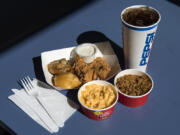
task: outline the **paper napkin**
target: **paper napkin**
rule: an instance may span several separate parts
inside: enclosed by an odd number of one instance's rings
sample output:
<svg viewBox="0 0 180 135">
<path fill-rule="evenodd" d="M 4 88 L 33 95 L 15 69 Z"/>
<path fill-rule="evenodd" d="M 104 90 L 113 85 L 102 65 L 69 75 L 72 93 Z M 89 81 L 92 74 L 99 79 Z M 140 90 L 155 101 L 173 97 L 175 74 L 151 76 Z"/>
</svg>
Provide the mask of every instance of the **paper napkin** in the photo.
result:
<svg viewBox="0 0 180 135">
<path fill-rule="evenodd" d="M 8 97 L 12 102 L 13 102 L 27 114 L 35 121 L 51 133 L 58 132 L 59 127 L 63 127 L 67 119 L 77 110 L 79 106 L 65 96 L 59 92 L 51 88 L 45 84 L 35 79 L 33 81 L 34 86 L 35 85 L 36 85 L 39 92 L 39 98 L 38 96 L 39 102 L 35 97 L 29 96 L 22 88 L 21 90 L 13 89 L 11 90 L 15 93 L 14 94 Z M 42 115 L 46 116 L 46 119 L 48 120 L 44 121 L 41 116 Z M 41 113 L 41 115 L 38 114 Z"/>
</svg>

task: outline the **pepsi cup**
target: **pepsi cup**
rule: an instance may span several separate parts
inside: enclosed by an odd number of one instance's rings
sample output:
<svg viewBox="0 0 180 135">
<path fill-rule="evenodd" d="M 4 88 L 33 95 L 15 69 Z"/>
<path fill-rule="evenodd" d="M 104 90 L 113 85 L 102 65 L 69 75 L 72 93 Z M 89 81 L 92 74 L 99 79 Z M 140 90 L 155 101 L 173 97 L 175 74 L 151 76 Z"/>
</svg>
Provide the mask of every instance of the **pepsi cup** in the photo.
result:
<svg viewBox="0 0 180 135">
<path fill-rule="evenodd" d="M 136 6 L 131 6 L 123 10 L 121 14 L 122 25 L 123 41 L 123 47 L 125 62 L 125 67 L 129 69 L 137 69 L 146 72 L 146 68 L 149 60 L 149 58 L 153 43 L 157 28 L 160 21 L 161 17 L 158 11 L 155 9 L 151 7 L 143 5 L 134 5 Z"/>
</svg>

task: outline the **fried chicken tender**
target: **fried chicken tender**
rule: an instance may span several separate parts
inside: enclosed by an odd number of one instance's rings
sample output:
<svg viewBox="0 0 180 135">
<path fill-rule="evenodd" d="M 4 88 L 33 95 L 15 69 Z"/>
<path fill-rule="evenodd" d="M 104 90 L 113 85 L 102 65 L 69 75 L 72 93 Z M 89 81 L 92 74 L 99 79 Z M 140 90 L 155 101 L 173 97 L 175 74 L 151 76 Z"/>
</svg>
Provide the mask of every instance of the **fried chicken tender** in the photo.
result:
<svg viewBox="0 0 180 135">
<path fill-rule="evenodd" d="M 108 75 L 111 70 L 111 66 L 102 58 L 101 57 L 97 57 L 91 64 L 91 68 L 92 66 L 95 70 L 99 78 L 104 80 L 105 79 L 106 79 Z"/>
<path fill-rule="evenodd" d="M 111 68 L 109 64 L 102 58 L 100 57 L 96 58 L 93 62 L 89 64 L 85 63 L 82 57 L 78 56 L 76 56 L 73 66 L 74 71 L 76 75 L 80 78 L 80 80 L 84 83 L 88 82 L 92 80 L 96 80 L 99 76 L 100 79 L 106 79 L 108 75 L 111 70 Z"/>
<path fill-rule="evenodd" d="M 49 63 L 47 67 L 49 72 L 54 75 L 57 74 L 69 72 L 71 72 L 72 69 L 71 66 L 65 58 L 62 59 L 53 61 L 54 62 Z"/>
<path fill-rule="evenodd" d="M 73 68 L 78 75 L 80 75 L 81 73 L 85 73 L 88 72 L 86 71 L 90 69 L 89 68 L 88 64 L 84 62 L 83 58 L 77 55 L 74 62 L 73 67 Z"/>
<path fill-rule="evenodd" d="M 92 62 L 88 64 L 86 62 L 85 63 L 83 58 L 77 55 L 73 61 L 72 62 L 65 59 L 65 58 L 58 60 L 56 60 L 48 64 L 47 68 L 50 73 L 53 74 L 53 84 L 56 86 L 63 88 L 72 88 L 79 87 L 80 85 L 93 80 L 97 80 L 99 78 L 104 80 L 105 79 L 106 79 L 111 69 L 110 65 L 102 58 L 100 57 L 97 58 Z M 74 80 L 74 83 L 72 83 L 72 80 Z M 67 83 L 64 82 L 68 81 L 67 82 Z"/>
<path fill-rule="evenodd" d="M 79 77 L 82 82 L 84 82 L 84 83 L 89 81 L 89 79 L 90 81 L 92 77 L 91 73 L 92 75 L 92 71 L 90 71 L 90 68 L 87 63 L 85 63 L 82 57 L 78 56 L 76 56 L 73 64 L 73 67 L 75 74 Z"/>
</svg>

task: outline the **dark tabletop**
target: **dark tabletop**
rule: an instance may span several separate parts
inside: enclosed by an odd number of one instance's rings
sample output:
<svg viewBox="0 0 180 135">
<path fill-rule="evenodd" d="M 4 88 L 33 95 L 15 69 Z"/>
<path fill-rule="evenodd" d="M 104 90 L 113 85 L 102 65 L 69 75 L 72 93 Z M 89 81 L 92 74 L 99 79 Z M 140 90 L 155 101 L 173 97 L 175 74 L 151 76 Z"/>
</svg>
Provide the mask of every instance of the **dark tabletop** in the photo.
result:
<svg viewBox="0 0 180 135">
<path fill-rule="evenodd" d="M 84 7 L 61 20 L 56 22 L 40 31 L 15 44 L 14 46 L 0 54 L 0 74 L 1 78 L 0 89 L 0 120 L 2 121 L 19 135 L 46 135 L 51 134 L 35 122 L 12 102 L 7 97 L 12 94 L 11 89 L 14 88 L 20 88 L 17 82 L 18 79 L 25 75 L 29 75 L 32 77 L 36 77 L 41 79 L 41 72 L 38 72 L 40 63 L 39 57 L 41 52 L 51 50 L 74 46 L 84 42 L 94 42 L 106 39 L 122 48 L 122 33 L 120 15 L 121 11 L 128 6 L 142 4 L 151 6 L 157 9 L 161 14 L 161 21 L 158 28 L 147 71 L 152 77 L 154 81 L 154 88 L 146 104 L 141 107 L 135 108 L 130 108 L 117 103 L 113 114 L 109 119 L 102 121 L 94 121 L 89 119 L 84 115 L 78 111 L 66 122 L 64 127 L 59 130 L 57 134 L 70 135 L 68 134 L 101 135 L 112 135 L 125 134 L 130 135 L 135 134 L 144 135 L 161 134 L 165 135 L 174 134 L 180 134 L 180 88 L 178 76 L 179 75 L 180 63 L 178 58 L 180 58 L 180 38 L 179 34 L 180 14 L 179 16 L 180 10 L 179 6 L 164 0 L 100 0 Z M 67 94 L 65 90 L 62 94 Z"/>
</svg>

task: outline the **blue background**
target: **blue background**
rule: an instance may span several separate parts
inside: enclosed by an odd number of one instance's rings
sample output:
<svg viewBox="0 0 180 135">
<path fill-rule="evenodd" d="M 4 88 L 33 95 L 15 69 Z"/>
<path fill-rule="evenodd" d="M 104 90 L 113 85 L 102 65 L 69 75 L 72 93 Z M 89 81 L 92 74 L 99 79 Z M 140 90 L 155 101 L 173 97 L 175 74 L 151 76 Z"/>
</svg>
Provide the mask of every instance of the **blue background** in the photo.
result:
<svg viewBox="0 0 180 135">
<path fill-rule="evenodd" d="M 180 21 L 180 8 L 176 5 L 164 0 L 100 0 L 83 8 L 61 20 L 18 43 L 7 51 L 0 54 L 0 82 L 0 119 L 5 123 L 19 135 L 46 135 L 50 134 L 28 116 L 13 103 L 6 98 L 12 94 L 11 88 L 20 88 L 16 81 L 24 75 L 30 75 L 31 77 L 35 77 L 34 65 L 32 58 L 40 56 L 40 52 L 78 45 L 77 40 L 79 36 L 88 31 L 96 31 L 102 33 L 116 44 L 122 47 L 122 33 L 120 15 L 121 11 L 128 6 L 142 4 L 151 6 L 157 9 L 161 14 L 161 22 L 159 24 L 149 62 L 147 71 L 152 77 L 154 81 L 154 88 L 147 102 L 144 106 L 137 108 L 129 108 L 118 103 L 113 114 L 109 119 L 102 121 L 94 121 L 89 119 L 78 111 L 66 122 L 64 127 L 56 134 L 60 134 L 67 135 L 71 134 L 100 135 L 105 135 L 114 134 L 112 135 L 125 134 L 130 135 L 135 134 L 144 135 L 161 134 L 165 135 L 174 134 L 180 134 L 180 96 L 179 73 L 180 65 L 179 61 L 180 55 L 179 51 L 180 49 L 179 27 Z"/>
</svg>

